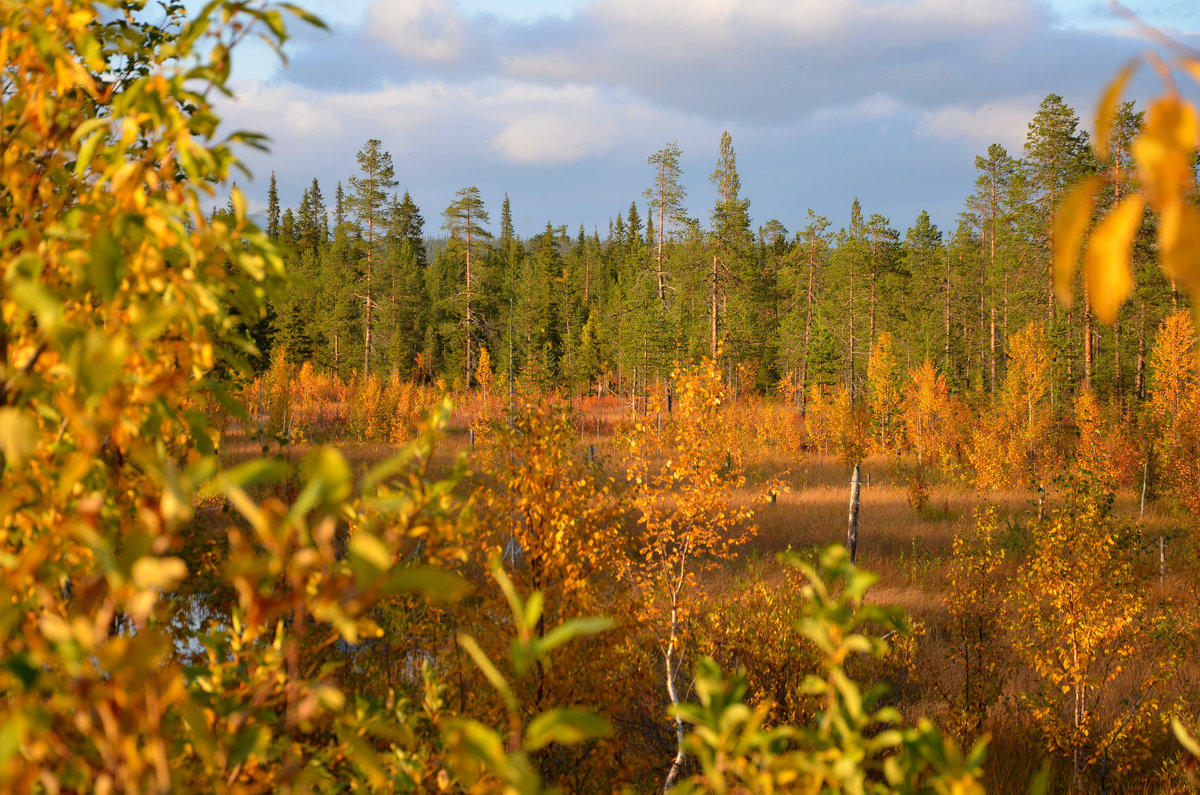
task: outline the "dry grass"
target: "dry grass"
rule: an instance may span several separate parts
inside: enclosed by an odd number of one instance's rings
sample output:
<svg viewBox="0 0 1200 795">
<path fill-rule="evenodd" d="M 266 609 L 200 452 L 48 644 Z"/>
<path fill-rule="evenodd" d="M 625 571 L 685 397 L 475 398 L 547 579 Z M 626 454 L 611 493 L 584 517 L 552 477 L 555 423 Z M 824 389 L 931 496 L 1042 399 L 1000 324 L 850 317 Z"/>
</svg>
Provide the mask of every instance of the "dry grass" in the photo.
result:
<svg viewBox="0 0 1200 795">
<path fill-rule="evenodd" d="M 929 680 L 942 674 L 935 668 L 946 655 L 946 612 L 942 604 L 953 538 L 972 531 L 977 510 L 989 505 L 996 509 L 1000 526 L 1022 523 L 1037 514 L 1036 494 L 1021 490 L 981 493 L 961 483 L 944 480 L 929 484 L 929 504 L 920 514 L 910 506 L 903 463 L 880 455 L 864 461 L 858 537 L 858 564 L 877 573 L 881 580 L 868 597 L 874 602 L 899 606 L 926 627 L 920 658 L 924 666 L 904 688 L 898 705 L 908 716 L 943 716 L 945 709 Z M 705 589 L 717 599 L 752 567 L 754 575 L 790 588 L 777 566 L 754 565 L 789 549 L 809 552 L 846 539 L 850 468 L 832 457 L 807 456 L 799 460 L 776 450 L 756 450 L 748 463 L 746 484 L 733 496 L 736 502 L 756 505 L 758 532 L 738 557 L 710 575 Z M 1140 519 L 1145 539 L 1137 563 L 1146 583 L 1146 599 L 1195 616 L 1200 609 L 1200 598 L 1193 574 L 1197 569 L 1197 554 L 1175 514 L 1153 499 Z M 992 736 L 987 767 L 988 789 L 997 792 L 1027 791 L 1030 776 L 1041 767 L 1045 754 L 1033 741 L 1019 705 L 1022 692 L 1032 686 L 1031 674 L 1024 670 L 1007 683 L 1004 696 L 985 718 L 984 727 Z M 626 408 L 611 400 L 596 417 L 581 420 L 580 457 L 593 454 L 619 484 L 624 478 Z M 1173 677 L 1155 696 L 1165 705 L 1178 697 L 1193 705 L 1200 690 L 1200 655 L 1181 654 Z M 434 479 L 446 475 L 460 455 L 470 456 L 467 430 L 451 430 L 437 449 L 429 473 Z M 1101 711 L 1115 715 L 1131 695 L 1129 686 L 1148 665 L 1135 659 L 1101 704 Z M 392 453 L 395 445 L 345 443 L 339 445 L 358 472 Z M 260 452 L 256 440 L 234 432 L 225 443 L 224 456 L 234 464 Z M 1117 496 L 1115 512 L 1132 520 L 1139 519 L 1139 494 L 1125 490 Z M 1157 536 L 1169 538 L 1167 576 L 1159 583 Z M 1148 779 L 1142 784 L 1125 784 L 1127 792 L 1159 792 L 1160 782 Z M 1148 655 L 1166 654 L 1174 639 L 1161 639 L 1144 651 Z M 1053 791 L 1065 791 L 1069 773 L 1057 766 Z M 769 487 L 780 482 L 786 486 L 772 505 L 767 497 Z M 1174 746 L 1164 734 L 1154 753 L 1173 753 Z M 307 448 L 298 446 L 281 452 L 291 460 L 298 461 Z M 1064 496 L 1052 490 L 1046 496 L 1047 509 L 1059 504 Z M 458 487 L 465 496 L 480 482 L 475 475 Z M 1200 628 L 1189 626 L 1190 638 L 1200 639 Z"/>
</svg>

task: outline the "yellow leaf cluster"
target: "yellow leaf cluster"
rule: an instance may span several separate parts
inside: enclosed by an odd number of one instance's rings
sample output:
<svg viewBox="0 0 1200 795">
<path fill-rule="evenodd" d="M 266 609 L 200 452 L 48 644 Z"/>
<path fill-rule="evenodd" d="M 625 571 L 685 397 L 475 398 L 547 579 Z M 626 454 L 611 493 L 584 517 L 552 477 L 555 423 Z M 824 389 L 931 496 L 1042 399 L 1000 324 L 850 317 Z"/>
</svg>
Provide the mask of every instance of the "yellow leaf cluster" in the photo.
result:
<svg viewBox="0 0 1200 795">
<path fill-rule="evenodd" d="M 1144 127 L 1131 145 L 1141 186 L 1140 192 L 1124 197 L 1092 231 L 1084 252 L 1085 282 L 1098 317 L 1105 323 L 1114 323 L 1120 307 L 1134 287 L 1131 272 L 1131 249 L 1148 207 L 1157 217 L 1157 249 L 1160 266 L 1169 278 L 1183 285 L 1192 294 L 1194 306 L 1200 306 L 1200 212 L 1192 200 L 1196 187 L 1193 166 L 1194 154 L 1200 144 L 1200 118 L 1194 105 L 1183 97 L 1169 77 L 1167 66 L 1153 54 L 1147 59 L 1158 68 L 1168 90 L 1147 109 Z M 1057 210 L 1054 227 L 1055 243 L 1054 263 L 1055 287 L 1060 301 L 1070 304 L 1077 257 L 1092 220 L 1094 199 L 1101 186 L 1116 176 L 1112 172 L 1091 177 L 1077 185 Z M 1122 94 L 1136 64 L 1129 65 L 1116 76 L 1102 98 L 1096 120 L 1098 155 L 1106 156 L 1110 132 Z M 1195 54 L 1185 50 L 1176 64 L 1193 77 L 1200 73 L 1200 62 Z"/>
</svg>

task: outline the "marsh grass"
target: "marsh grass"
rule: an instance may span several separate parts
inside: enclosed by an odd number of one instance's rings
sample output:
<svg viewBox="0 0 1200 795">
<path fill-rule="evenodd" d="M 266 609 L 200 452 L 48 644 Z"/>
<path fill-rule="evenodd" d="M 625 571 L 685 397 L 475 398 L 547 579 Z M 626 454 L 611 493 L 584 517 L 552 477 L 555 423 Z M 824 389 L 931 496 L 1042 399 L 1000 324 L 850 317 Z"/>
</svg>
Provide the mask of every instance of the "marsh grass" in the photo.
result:
<svg viewBox="0 0 1200 795">
<path fill-rule="evenodd" d="M 1039 497 L 1034 488 L 979 493 L 962 478 L 930 477 L 927 503 L 919 512 L 910 505 L 907 461 L 877 454 L 864 460 L 858 534 L 858 563 L 881 578 L 867 596 L 872 603 L 900 606 L 919 629 L 911 671 L 902 671 L 893 663 L 871 664 L 858 673 L 891 683 L 896 706 L 909 718 L 944 718 L 946 707 L 932 681 L 948 676 L 943 666 L 949 652 L 943 603 L 954 537 L 973 533 L 978 512 L 992 506 L 998 517 L 997 544 L 1005 552 L 1008 575 L 1029 551 Z M 813 560 L 822 547 L 845 540 L 848 515 L 850 467 L 832 456 L 796 455 L 751 444 L 742 454 L 746 481 L 734 494 L 734 503 L 755 506 L 757 532 L 737 555 L 707 574 L 703 588 L 711 609 L 718 609 L 752 576 L 785 593 L 796 588 L 777 557 L 787 550 Z M 1141 528 L 1141 543 L 1131 550 L 1148 601 L 1165 608 L 1169 619 L 1097 707 L 1105 715 L 1118 715 L 1137 694 L 1128 689 L 1156 655 L 1176 655 L 1172 677 L 1151 694 L 1161 705 L 1192 704 L 1200 688 L 1200 655 L 1186 652 L 1200 641 L 1200 590 L 1193 574 L 1200 566 L 1200 556 L 1177 512 L 1158 500 L 1150 500 L 1141 516 L 1139 494 L 1128 488 L 1117 493 L 1113 512 Z M 1031 738 L 1038 736 L 1022 706 L 1022 695 L 1035 685 L 1031 672 L 1018 668 L 981 724 L 991 738 L 985 782 L 993 792 L 1027 792 L 1030 777 L 1043 766 L 1047 753 Z M 601 416 L 579 420 L 579 457 L 592 457 L 621 488 L 629 446 L 628 419 L 622 406 L 605 404 Z M 483 481 L 472 465 L 469 431 L 462 425 L 449 429 L 436 449 L 428 473 L 431 478 L 443 478 L 462 457 L 469 473 L 458 489 L 465 498 Z M 345 441 L 337 444 L 359 473 L 396 451 L 397 444 Z M 237 463 L 261 453 L 256 433 L 233 429 L 221 448 L 228 463 Z M 1165 764 L 1178 752 L 1162 726 L 1147 754 Z M 1122 782 L 1119 792 L 1158 792 L 1167 786 L 1162 778 Z M 268 445 L 267 453 L 299 462 L 308 447 Z M 1067 791 L 1069 769 L 1060 764 L 1053 767 L 1051 792 Z M 1053 483 L 1046 491 L 1044 510 L 1048 512 L 1064 500 L 1063 490 Z M 1159 535 L 1166 537 L 1167 571 L 1159 582 Z M 626 516 L 627 527 L 633 528 L 634 517 Z"/>
</svg>

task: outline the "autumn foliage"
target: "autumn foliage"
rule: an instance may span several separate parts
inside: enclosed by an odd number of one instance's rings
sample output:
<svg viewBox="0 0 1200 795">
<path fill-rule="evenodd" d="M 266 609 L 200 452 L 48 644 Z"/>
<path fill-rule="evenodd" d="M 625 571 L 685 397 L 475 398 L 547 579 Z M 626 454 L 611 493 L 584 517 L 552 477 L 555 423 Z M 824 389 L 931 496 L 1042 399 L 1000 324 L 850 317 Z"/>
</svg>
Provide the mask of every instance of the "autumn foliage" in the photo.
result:
<svg viewBox="0 0 1200 795">
<path fill-rule="evenodd" d="M 906 373 L 888 334 L 874 339 L 864 384 L 816 385 L 806 402 L 789 376 L 775 402 L 752 389 L 764 376 L 750 358 L 724 371 L 717 360 L 680 357 L 671 376 L 615 398 L 617 419 L 581 418 L 566 395 L 532 388 L 550 374 L 532 371 L 502 399 L 486 346 L 474 362 L 475 390 L 386 373 L 336 375 L 279 347 L 262 357 L 251 341 L 285 275 L 278 247 L 254 226 L 236 189 L 226 213 L 205 212 L 253 135 L 221 133 L 212 96 L 229 90 L 230 57 L 249 30 L 282 47 L 292 7 L 215 1 L 191 21 L 169 3 L 161 27 L 144 21 L 141 3 L 0 2 L 0 51 L 5 52 L 0 202 L 0 712 L 0 790 L 19 792 L 591 791 L 619 786 L 686 791 L 981 792 L 987 728 L 1000 711 L 1022 725 L 1013 732 L 1071 768 L 1072 787 L 1125 786 L 1159 766 L 1169 722 L 1185 753 L 1200 754 L 1186 727 L 1187 709 L 1162 694 L 1199 634 L 1185 585 L 1175 612 L 1165 570 L 1147 577 L 1141 528 L 1112 511 L 1112 494 L 1143 476 L 1193 518 L 1200 504 L 1200 379 L 1189 315 L 1169 316 L 1154 340 L 1145 410 L 1117 406 L 1099 391 L 1055 392 L 1053 333 L 1035 321 L 1011 336 L 1000 390 L 959 396 L 929 359 Z M 1024 498 L 1066 464 L 1084 474 L 1051 485 L 1053 504 L 984 512 L 928 565 L 948 578 L 939 598 L 920 592 L 935 621 L 917 634 L 838 543 L 764 556 L 753 546 L 763 517 L 750 492 L 767 480 L 778 498 L 791 467 L 811 452 L 847 468 L 881 454 L 896 469 L 914 461 L 921 488 L 1017 489 Z M 1188 290 L 1196 290 L 1198 217 L 1181 164 L 1196 145 L 1195 111 L 1174 94 L 1155 104 L 1138 145 L 1143 191 L 1121 202 L 1087 243 L 1086 277 L 1104 320 L 1124 296 L 1121 253 L 1143 204 L 1156 210 L 1161 263 Z M 951 733 L 900 709 L 886 685 L 921 686 L 904 678 L 936 636 L 942 644 L 928 703 Z M 1083 239 L 1074 230 L 1071 199 L 1062 215 L 1064 250 Z M 749 483 L 747 461 L 764 468 L 774 455 L 788 465 Z M 438 456 L 448 432 L 462 456 Z M 574 404 L 605 408 L 596 395 Z"/>
</svg>

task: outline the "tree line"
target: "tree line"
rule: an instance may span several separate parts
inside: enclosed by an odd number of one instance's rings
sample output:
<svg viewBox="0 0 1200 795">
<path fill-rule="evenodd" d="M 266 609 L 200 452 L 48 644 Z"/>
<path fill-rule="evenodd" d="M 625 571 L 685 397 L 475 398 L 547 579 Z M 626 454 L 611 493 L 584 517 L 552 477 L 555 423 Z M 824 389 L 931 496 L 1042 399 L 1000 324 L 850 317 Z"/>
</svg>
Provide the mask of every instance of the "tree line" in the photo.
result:
<svg viewBox="0 0 1200 795">
<path fill-rule="evenodd" d="M 514 231 L 510 201 L 505 194 L 496 232 L 478 187 L 463 188 L 440 214 L 442 238 L 432 238 L 423 215 L 406 190 L 401 194 L 390 155 L 378 139 L 370 139 L 357 154 L 358 173 L 338 183 L 331 206 L 315 178 L 295 207 L 282 208 L 272 174 L 265 231 L 285 247 L 291 279 L 254 332 L 265 365 L 275 347 L 346 379 L 351 371 L 384 373 L 463 389 L 475 386 L 481 352 L 499 369 L 577 394 L 608 390 L 644 397 L 649 385 L 665 383 L 674 362 L 715 355 L 736 390 L 770 391 L 785 381 L 802 405 L 815 385 L 846 387 L 854 401 L 865 393 L 867 353 L 883 331 L 892 335 L 900 362 L 909 369 L 929 358 L 946 377 L 953 392 L 995 393 L 1003 383 L 1013 334 L 1033 320 L 1044 322 L 1053 350 L 1055 400 L 1074 394 L 1081 383 L 1118 402 L 1145 397 L 1148 336 L 1185 299 L 1153 263 L 1156 217 L 1147 209 L 1135 242 L 1135 290 L 1111 328 L 1097 325 L 1085 284 L 1082 305 L 1065 310 L 1056 303 L 1051 272 L 1055 212 L 1074 184 L 1107 171 L 1108 180 L 1092 211 L 1097 219 L 1139 186 L 1131 143 L 1143 126 L 1143 114 L 1127 101 L 1114 113 L 1106 155 L 1098 155 L 1073 108 L 1051 93 L 1033 116 L 1020 157 L 996 143 L 975 159 L 976 179 L 953 229 L 940 229 L 923 210 L 902 233 L 892 220 L 854 201 L 842 228 L 810 209 L 792 232 L 776 218 L 754 227 L 748 198 L 743 197 L 731 135 L 721 135 L 707 224 L 688 211 L 677 143 L 670 143 L 649 157 L 650 187 L 610 221 L 606 233 L 548 223 L 543 231 L 524 240 Z"/>
</svg>

